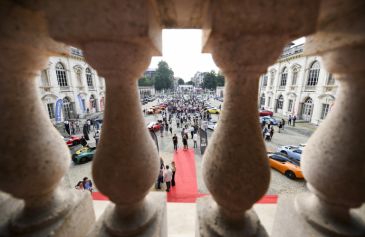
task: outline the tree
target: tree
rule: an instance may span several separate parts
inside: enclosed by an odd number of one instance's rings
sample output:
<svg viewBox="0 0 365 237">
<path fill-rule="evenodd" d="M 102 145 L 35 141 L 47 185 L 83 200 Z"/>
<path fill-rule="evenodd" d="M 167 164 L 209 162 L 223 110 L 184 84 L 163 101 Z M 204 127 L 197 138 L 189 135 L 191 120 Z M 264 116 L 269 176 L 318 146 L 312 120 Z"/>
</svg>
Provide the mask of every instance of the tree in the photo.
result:
<svg viewBox="0 0 365 237">
<path fill-rule="evenodd" d="M 174 73 L 172 69 L 168 66 L 167 62 L 163 61 L 160 61 L 157 68 L 154 79 L 155 81 L 155 89 L 157 90 L 168 89 L 172 88 L 173 84 Z"/>
<path fill-rule="evenodd" d="M 223 75 L 219 73 L 218 73 L 216 77 L 217 85 L 218 86 L 224 86 L 225 82 L 225 79 Z"/>
<path fill-rule="evenodd" d="M 138 86 L 153 86 L 154 84 L 154 79 L 152 78 L 151 78 L 144 77 L 140 78 L 138 82 Z"/>
<path fill-rule="evenodd" d="M 179 78 L 177 82 L 179 86 L 180 85 L 184 85 L 185 83 L 183 79 Z"/>
<path fill-rule="evenodd" d="M 195 85 L 193 81 L 189 80 L 191 81 L 189 81 L 185 84 L 189 85 L 193 85 L 194 86 Z"/>
<path fill-rule="evenodd" d="M 209 72 L 204 73 L 202 86 L 204 89 L 215 90 L 217 86 L 216 73 L 213 71 Z"/>
</svg>

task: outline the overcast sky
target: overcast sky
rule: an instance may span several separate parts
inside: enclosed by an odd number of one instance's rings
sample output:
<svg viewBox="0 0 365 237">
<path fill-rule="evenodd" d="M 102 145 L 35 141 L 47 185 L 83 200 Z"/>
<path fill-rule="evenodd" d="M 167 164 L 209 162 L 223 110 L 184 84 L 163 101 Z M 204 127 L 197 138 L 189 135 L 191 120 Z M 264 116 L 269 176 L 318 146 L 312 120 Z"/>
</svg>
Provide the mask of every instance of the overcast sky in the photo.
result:
<svg viewBox="0 0 365 237">
<path fill-rule="evenodd" d="M 173 70 L 176 77 L 181 77 L 187 82 L 192 78 L 197 71 L 204 72 L 213 70 L 218 71 L 218 68 L 215 64 L 212 58 L 211 54 L 205 54 L 201 53 L 201 44 L 202 30 L 163 30 L 162 36 L 163 48 L 163 57 L 153 57 L 150 64 L 149 68 L 157 68 L 158 62 L 162 60 L 166 61 Z M 305 41 L 304 37 L 294 41 L 295 44 L 299 44 Z"/>
</svg>

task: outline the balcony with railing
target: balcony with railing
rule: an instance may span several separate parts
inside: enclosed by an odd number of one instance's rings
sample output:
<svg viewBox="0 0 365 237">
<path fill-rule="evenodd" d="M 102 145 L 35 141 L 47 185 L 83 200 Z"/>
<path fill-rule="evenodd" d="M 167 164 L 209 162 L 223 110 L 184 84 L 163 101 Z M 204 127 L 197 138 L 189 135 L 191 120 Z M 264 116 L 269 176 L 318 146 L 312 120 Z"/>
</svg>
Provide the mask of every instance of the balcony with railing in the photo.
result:
<svg viewBox="0 0 365 237">
<path fill-rule="evenodd" d="M 323 93 L 328 93 L 333 92 L 337 89 L 337 85 L 326 85 L 324 86 L 323 87 Z"/>
<path fill-rule="evenodd" d="M 268 236 L 266 226 L 260 222 L 268 216 L 273 224 L 271 237 L 340 236 L 365 236 L 364 212 L 357 209 L 365 202 L 364 139 L 365 126 L 362 106 L 365 99 L 365 83 L 363 79 L 365 55 L 365 30 L 359 24 L 365 21 L 363 0 L 313 0 L 301 1 L 283 0 L 261 1 L 248 0 L 226 1 L 181 0 L 171 1 L 140 0 L 132 1 L 93 0 L 87 1 L 16 1 L 4 0 L 0 9 L 0 47 L 4 60 L 0 60 L 0 108 L 3 114 L 0 118 L 0 191 L 0 236 L 167 236 L 169 226 L 166 220 L 179 222 L 188 215 L 196 220 L 193 232 L 198 236 Z M 140 105 L 137 81 L 150 62 L 152 56 L 161 56 L 161 28 L 203 28 L 204 53 L 210 53 L 226 77 L 224 112 L 203 157 L 202 177 L 210 194 L 197 199 L 195 215 L 175 208 L 175 215 L 166 216 L 166 193 L 150 191 L 158 174 L 159 162 L 158 152 L 147 130 Z M 334 107 L 309 140 L 302 154 L 301 166 L 309 188 L 307 192 L 296 195 L 280 195 L 274 217 L 252 207 L 268 191 L 270 172 L 266 151 L 257 117 L 257 105 L 259 78 L 278 57 L 286 43 L 301 36 L 307 36 L 306 55 L 320 54 L 327 70 L 338 77 L 340 90 Z M 65 187 L 62 181 L 70 163 L 70 151 L 49 120 L 38 97 L 35 75 L 46 66 L 49 55 L 65 55 L 69 49 L 64 44 L 76 45 L 82 49 L 87 60 L 105 79 L 108 101 L 105 105 L 105 112 L 101 137 L 92 165 L 93 178 L 98 190 L 110 200 L 105 208 L 96 222 L 91 194 Z"/>
<path fill-rule="evenodd" d="M 70 91 L 72 90 L 72 87 L 70 86 L 61 86 L 59 87 L 61 92 Z"/>
<path fill-rule="evenodd" d="M 302 45 L 297 45 L 289 48 L 285 48 L 282 53 L 280 57 L 281 58 L 285 58 L 296 54 L 303 53 L 304 48 L 304 44 L 300 44 Z"/>
<path fill-rule="evenodd" d="M 286 86 L 287 85 L 280 85 L 278 88 L 278 90 L 283 91 L 285 90 Z"/>
<path fill-rule="evenodd" d="M 295 91 L 297 87 L 296 85 L 293 85 L 289 86 L 289 91 Z"/>
<path fill-rule="evenodd" d="M 317 86 L 315 85 L 305 85 L 304 90 L 304 91 L 308 91 L 313 92 L 317 90 Z"/>
</svg>

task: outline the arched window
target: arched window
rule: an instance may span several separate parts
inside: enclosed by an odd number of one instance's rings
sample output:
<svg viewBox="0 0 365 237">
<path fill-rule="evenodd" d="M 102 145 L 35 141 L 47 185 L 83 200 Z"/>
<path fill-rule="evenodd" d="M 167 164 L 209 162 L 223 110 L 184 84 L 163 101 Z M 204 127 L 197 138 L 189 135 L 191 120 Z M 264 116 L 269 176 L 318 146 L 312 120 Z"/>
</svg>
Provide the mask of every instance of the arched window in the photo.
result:
<svg viewBox="0 0 365 237">
<path fill-rule="evenodd" d="M 277 109 L 283 109 L 283 107 L 284 99 L 282 95 L 280 95 L 277 102 Z"/>
<path fill-rule="evenodd" d="M 82 87 L 83 86 L 82 79 L 82 71 L 81 67 L 78 66 L 74 68 L 76 76 L 77 82 L 78 87 Z"/>
<path fill-rule="evenodd" d="M 308 80 L 307 82 L 307 86 L 315 86 L 317 85 L 320 71 L 320 66 L 318 61 L 315 61 L 311 66 L 309 72 Z"/>
<path fill-rule="evenodd" d="M 288 73 L 287 67 L 285 67 L 282 71 L 281 77 L 280 86 L 284 87 L 286 86 Z"/>
<path fill-rule="evenodd" d="M 333 75 L 334 74 L 329 74 L 327 82 L 327 85 L 334 85 L 335 83 L 335 79 Z"/>
<path fill-rule="evenodd" d="M 263 77 L 263 87 L 266 87 L 267 85 L 267 83 L 268 79 L 266 73 Z"/>
<path fill-rule="evenodd" d="M 94 88 L 92 76 L 91 71 L 89 68 L 86 68 L 86 74 L 87 84 L 89 88 Z"/>
<path fill-rule="evenodd" d="M 73 113 L 72 106 L 70 99 L 68 97 L 64 97 L 66 98 L 63 98 L 63 106 L 64 120 L 68 120 L 72 118 Z"/>
<path fill-rule="evenodd" d="M 295 67 L 292 72 L 292 78 L 291 85 L 294 85 L 292 86 L 296 85 L 299 71 L 300 70 L 296 67 Z"/>
<path fill-rule="evenodd" d="M 303 120 L 308 121 L 312 120 L 311 119 L 313 108 L 313 102 L 312 98 L 308 97 L 304 102 L 302 110 L 302 116 Z"/>
<path fill-rule="evenodd" d="M 66 71 L 64 67 L 61 63 L 57 63 L 56 68 L 56 73 L 58 84 L 61 87 L 68 87 L 67 77 L 66 76 Z"/>
</svg>

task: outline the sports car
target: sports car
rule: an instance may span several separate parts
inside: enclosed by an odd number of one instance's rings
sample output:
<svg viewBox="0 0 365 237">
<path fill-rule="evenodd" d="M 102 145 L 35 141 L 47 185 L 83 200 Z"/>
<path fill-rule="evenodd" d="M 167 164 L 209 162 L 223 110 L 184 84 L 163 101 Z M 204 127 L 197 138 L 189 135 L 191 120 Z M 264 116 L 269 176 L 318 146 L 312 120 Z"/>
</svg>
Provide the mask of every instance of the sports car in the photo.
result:
<svg viewBox="0 0 365 237">
<path fill-rule="evenodd" d="M 96 147 L 87 147 L 87 149 L 82 152 L 81 152 L 78 154 L 76 154 L 76 153 L 72 155 L 72 159 L 75 164 L 80 164 L 85 163 L 93 159 L 93 157 L 96 151 Z"/>
<path fill-rule="evenodd" d="M 216 108 L 212 107 L 213 108 L 208 108 L 207 111 L 211 114 L 219 114 L 220 112 L 220 110 Z"/>
<path fill-rule="evenodd" d="M 151 130 L 155 131 L 155 132 L 160 130 L 161 126 L 161 124 L 157 122 L 150 122 L 147 126 L 148 129 Z"/>
<path fill-rule="evenodd" d="M 259 116 L 273 116 L 273 112 L 271 111 L 266 110 L 262 110 L 260 111 L 259 112 Z"/>
<path fill-rule="evenodd" d="M 295 159 L 295 160 L 299 161 L 301 160 L 302 148 L 302 147 L 290 145 L 286 145 L 286 146 L 279 147 L 277 151 L 286 155 L 291 158 Z"/>
<path fill-rule="evenodd" d="M 275 153 L 268 153 L 269 163 L 271 168 L 275 169 L 286 176 L 291 179 L 303 179 L 304 177 L 301 170 L 300 166 L 300 162 L 285 155 L 281 153 L 277 152 Z"/>
<path fill-rule="evenodd" d="M 73 135 L 69 136 L 71 137 L 64 137 L 64 140 L 68 146 L 72 146 L 80 144 L 80 140 L 81 138 L 77 136 Z"/>
</svg>

